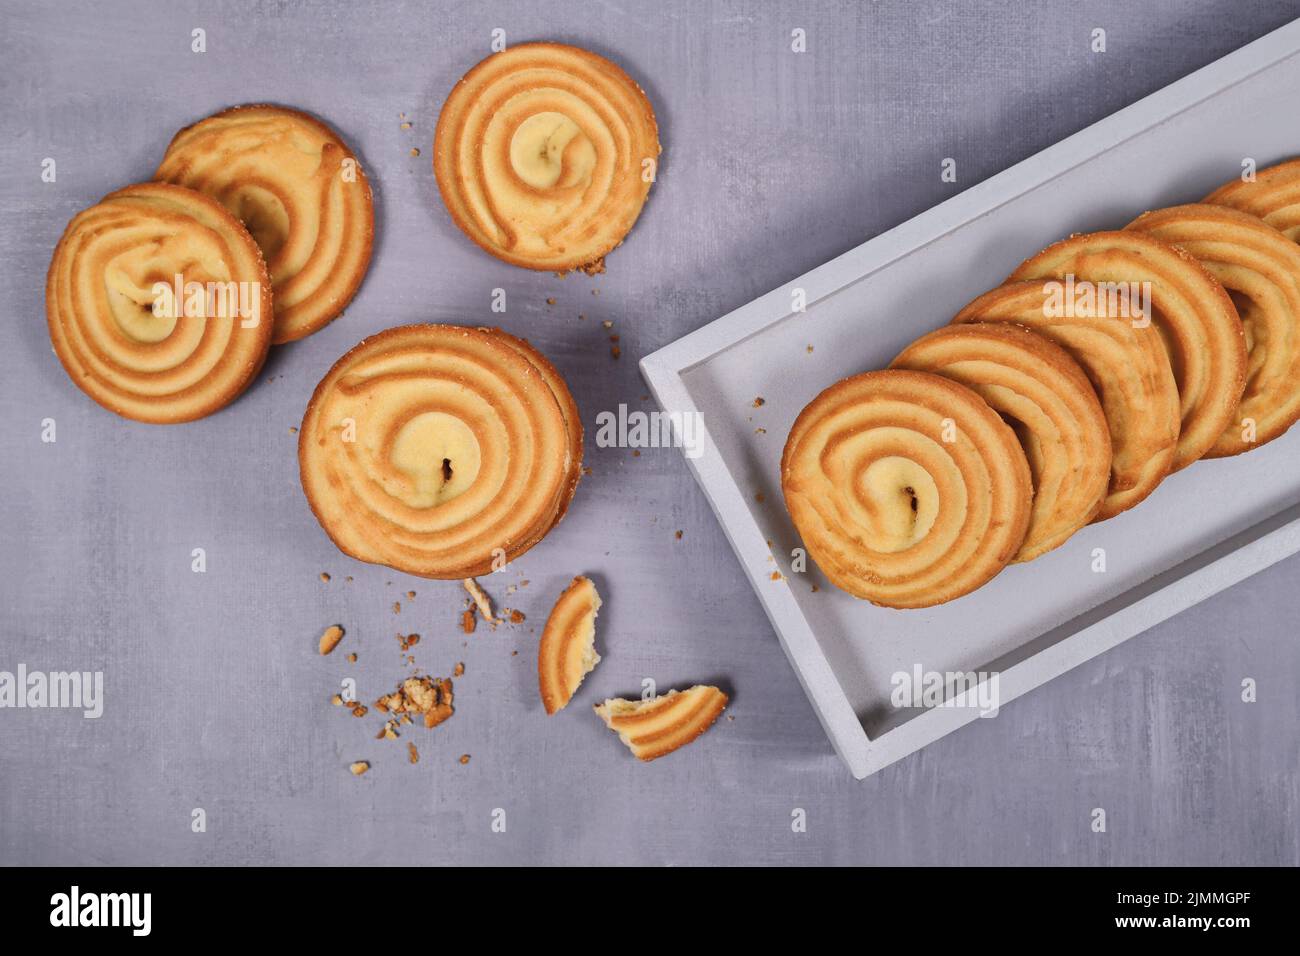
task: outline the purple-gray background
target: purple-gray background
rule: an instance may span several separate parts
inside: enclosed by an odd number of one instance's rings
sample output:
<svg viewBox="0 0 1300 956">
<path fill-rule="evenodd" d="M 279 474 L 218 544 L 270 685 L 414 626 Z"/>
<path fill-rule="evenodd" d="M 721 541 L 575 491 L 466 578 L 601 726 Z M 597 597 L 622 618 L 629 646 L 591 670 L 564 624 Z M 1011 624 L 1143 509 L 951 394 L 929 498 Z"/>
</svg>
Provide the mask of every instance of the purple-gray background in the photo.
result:
<svg viewBox="0 0 1300 956">
<path fill-rule="evenodd" d="M 1299 15 L 1297 2 L 1019 3 L 457 3 L 20 3 L 0 2 L 0 303 L 0 669 L 103 670 L 107 703 L 99 721 L 66 711 L 0 710 L 0 863 L 240 864 L 245 863 L 1297 863 L 1300 557 L 1285 561 L 870 778 L 856 783 L 834 755 L 679 451 L 595 448 L 597 412 L 649 405 L 634 363 L 650 351 Z M 310 339 L 274 350 L 264 374 L 238 402 L 205 421 L 165 429 L 124 421 L 102 410 L 73 387 L 51 353 L 43 316 L 43 279 L 52 247 L 70 216 L 114 188 L 149 177 L 175 129 L 228 105 L 274 100 L 321 114 L 357 149 L 375 187 L 378 233 L 372 270 L 347 314 Z M 298 485 L 293 433 L 315 381 L 364 334 L 416 320 L 500 324 L 539 345 L 566 374 L 588 424 L 587 477 L 568 517 L 541 545 L 484 586 L 529 621 L 465 638 L 455 627 L 463 595 L 457 583 L 424 581 L 343 558 L 315 524 Z M 557 38 L 614 57 L 645 87 L 658 113 L 665 153 L 647 210 L 602 277 L 535 275 L 492 260 L 458 234 L 440 203 L 429 165 L 432 129 L 446 90 L 485 54 L 495 27 L 513 41 Z M 730 716 L 685 751 L 639 765 L 587 709 L 603 696 L 636 695 L 647 676 L 662 688 L 715 680 L 734 693 Z M 396 632 L 419 631 L 418 663 L 438 675 L 465 661 L 454 719 L 434 731 L 412 730 L 422 761 L 409 767 L 401 744 L 373 740 L 378 718 L 354 719 L 327 703 L 342 677 L 354 675 L 367 702 L 401 678 Z M 547 719 L 535 689 L 535 638 L 554 598 L 574 573 L 592 574 L 605 597 L 597 643 L 605 659 L 564 713 Z M 338 621 L 349 635 L 331 658 L 314 652 L 320 629 Z M 959 186 L 939 182 L 939 159 L 958 158 Z M 612 360 L 603 320 L 613 320 L 623 356 Z M 1259 681 L 1259 703 L 1239 701 L 1244 677 Z M 489 312 L 494 287 L 507 289 L 509 313 Z M 1090 832 L 1091 808 L 1106 808 L 1108 833 Z M 1093 28 L 1107 29 L 1108 53 L 1089 51 Z M 807 31 L 807 53 L 790 53 L 791 29 Z M 207 551 L 207 573 L 191 572 L 191 549 Z M 192 29 L 206 30 L 207 53 L 190 52 Z M 44 158 L 57 160 L 57 183 L 40 181 Z M 57 443 L 41 443 L 43 419 L 57 421 Z M 807 833 L 791 832 L 793 809 L 807 811 Z M 191 832 L 192 809 L 206 810 L 207 832 Z M 345 769 L 358 758 L 374 764 L 361 780 Z"/>
</svg>

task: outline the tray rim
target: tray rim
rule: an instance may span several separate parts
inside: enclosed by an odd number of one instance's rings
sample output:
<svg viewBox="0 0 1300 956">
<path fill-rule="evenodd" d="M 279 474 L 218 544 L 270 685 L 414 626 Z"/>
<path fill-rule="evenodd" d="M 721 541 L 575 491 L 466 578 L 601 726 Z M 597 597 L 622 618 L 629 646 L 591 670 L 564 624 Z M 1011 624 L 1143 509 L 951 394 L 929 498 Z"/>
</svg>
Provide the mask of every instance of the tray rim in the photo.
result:
<svg viewBox="0 0 1300 956">
<path fill-rule="evenodd" d="M 666 345 L 640 360 L 640 371 L 661 409 L 686 414 L 700 413 L 683 377 L 711 358 L 791 316 L 791 291 L 804 288 L 808 307 L 907 256 L 968 223 L 1241 82 L 1300 53 L 1299 18 L 1122 109 Z M 939 739 L 978 717 L 975 707 L 932 708 L 875 738 L 869 738 L 794 596 L 788 579 L 772 583 L 765 539 L 736 482 L 717 454 L 685 458 L 725 533 L 833 747 L 859 780 Z M 1300 509 L 1286 508 L 1249 528 L 1220 540 L 1163 573 L 1172 580 L 999 672 L 1000 704 L 1005 704 L 1203 600 L 1300 550 Z M 1177 569 L 1240 537 L 1244 541 L 1180 576 Z M 1268 524 L 1279 525 L 1256 536 L 1253 530 Z M 1137 581 L 1116 602 L 1143 585 Z"/>
</svg>

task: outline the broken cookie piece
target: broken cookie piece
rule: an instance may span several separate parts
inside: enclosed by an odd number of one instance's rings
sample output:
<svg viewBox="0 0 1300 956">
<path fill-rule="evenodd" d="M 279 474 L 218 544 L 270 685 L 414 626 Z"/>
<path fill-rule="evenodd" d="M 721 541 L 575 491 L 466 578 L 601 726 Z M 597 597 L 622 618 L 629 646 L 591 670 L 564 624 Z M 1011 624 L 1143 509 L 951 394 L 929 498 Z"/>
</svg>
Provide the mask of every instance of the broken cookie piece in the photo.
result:
<svg viewBox="0 0 1300 956">
<path fill-rule="evenodd" d="M 715 686 L 696 685 L 684 691 L 670 691 L 664 695 L 645 700 L 609 699 L 593 708 L 609 728 L 619 734 L 621 740 L 639 760 L 649 761 L 665 755 L 691 742 L 705 732 L 722 713 L 728 702 L 728 696 Z"/>
<path fill-rule="evenodd" d="M 547 620 L 539 643 L 538 668 L 540 695 L 547 714 L 552 715 L 567 705 L 587 674 L 592 671 L 601 658 L 595 649 L 595 621 L 602 602 L 592 581 L 584 576 L 577 576 L 561 595 Z"/>
</svg>

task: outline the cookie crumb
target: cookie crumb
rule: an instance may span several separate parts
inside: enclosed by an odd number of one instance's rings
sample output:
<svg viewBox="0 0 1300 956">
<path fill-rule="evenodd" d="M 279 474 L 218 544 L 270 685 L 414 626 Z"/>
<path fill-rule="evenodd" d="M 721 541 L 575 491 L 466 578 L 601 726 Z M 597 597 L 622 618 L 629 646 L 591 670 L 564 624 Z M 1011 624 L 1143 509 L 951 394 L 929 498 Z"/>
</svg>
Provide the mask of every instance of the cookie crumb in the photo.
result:
<svg viewBox="0 0 1300 956">
<path fill-rule="evenodd" d="M 321 572 L 319 576 L 321 581 L 324 583 L 329 583 L 331 579 L 331 575 L 326 572 Z"/>
<path fill-rule="evenodd" d="M 684 532 L 681 530 L 677 530 L 675 533 L 675 540 L 682 540 Z"/>
<path fill-rule="evenodd" d="M 510 623 L 517 625 L 523 623 L 526 619 L 524 613 L 518 610 L 511 610 L 509 613 L 509 617 Z"/>
<path fill-rule="evenodd" d="M 610 353 L 613 359 L 619 359 L 621 355 L 621 348 L 617 345 L 612 345 L 610 351 Z"/>
<path fill-rule="evenodd" d="M 462 611 L 461 624 L 463 632 L 467 634 L 474 633 L 476 626 L 476 619 L 474 611 L 472 608 Z"/>
<path fill-rule="evenodd" d="M 410 764 L 417 764 L 419 760 L 419 756 L 418 751 L 414 742 L 408 742 L 408 752 Z"/>
<path fill-rule="evenodd" d="M 469 754 L 464 754 L 460 756 L 459 761 L 462 765 L 467 765 L 471 759 Z"/>
<path fill-rule="evenodd" d="M 394 602 L 392 608 L 394 614 L 400 614 L 401 610 L 401 606 L 400 602 Z"/>
<path fill-rule="evenodd" d="M 547 305 L 552 306 L 556 305 L 557 301 L 554 297 L 549 297 L 545 300 Z"/>
<path fill-rule="evenodd" d="M 368 761 L 359 761 L 351 763 L 349 769 L 353 776 L 360 776 L 364 774 L 370 769 L 370 765 Z"/>
<path fill-rule="evenodd" d="M 354 652 L 348 655 L 347 660 L 351 663 L 356 663 L 358 658 L 357 654 Z"/>
<path fill-rule="evenodd" d="M 464 675 L 465 671 L 465 666 L 463 662 L 458 662 L 455 666 L 453 673 L 453 676 L 460 677 Z"/>
<path fill-rule="evenodd" d="M 375 707 L 382 712 L 406 716 L 412 714 L 422 715 L 425 728 L 433 728 L 454 714 L 454 693 L 451 679 L 416 676 L 407 678 L 399 683 L 395 691 L 380 698 L 375 703 Z"/>
<path fill-rule="evenodd" d="M 420 150 L 416 147 L 411 147 L 410 152 L 410 156 L 414 158 L 420 156 Z"/>
<path fill-rule="evenodd" d="M 325 630 L 320 637 L 318 643 L 318 647 L 320 655 L 327 655 L 331 653 L 339 643 L 344 635 L 344 629 L 338 625 L 332 625 Z"/>
<path fill-rule="evenodd" d="M 757 408 L 762 407 L 765 403 L 765 399 L 760 396 L 755 397 L 752 403 L 752 407 Z"/>
</svg>

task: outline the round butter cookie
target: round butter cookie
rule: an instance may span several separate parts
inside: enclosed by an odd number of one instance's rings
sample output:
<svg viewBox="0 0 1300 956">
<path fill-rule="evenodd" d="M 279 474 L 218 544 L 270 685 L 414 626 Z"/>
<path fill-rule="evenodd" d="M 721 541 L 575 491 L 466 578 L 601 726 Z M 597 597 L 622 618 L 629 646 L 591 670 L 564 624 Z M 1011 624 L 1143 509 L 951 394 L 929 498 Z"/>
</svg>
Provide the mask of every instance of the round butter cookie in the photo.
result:
<svg viewBox="0 0 1300 956">
<path fill-rule="evenodd" d="M 960 311 L 952 323 L 1012 323 L 1026 327 L 1062 347 L 1081 366 L 1100 400 L 1109 433 L 1112 452 L 1109 483 L 1105 499 L 1093 520 L 1103 520 L 1129 509 L 1147 497 L 1168 474 L 1174 458 L 1180 427 L 1179 395 L 1174 377 L 1156 325 L 1135 326 L 1130 321 L 1091 314 L 1068 314 L 1055 306 L 1049 285 L 1037 280 L 1005 285 L 979 296 Z"/>
<path fill-rule="evenodd" d="M 128 419 L 163 424 L 189 421 L 209 415 L 232 401 L 249 385 L 267 357 L 272 331 L 272 291 L 262 256 L 247 230 L 215 201 L 198 192 L 164 183 L 128 185 L 73 217 L 55 249 L 46 279 L 46 316 L 53 349 L 74 383 L 100 405 Z"/>
<path fill-rule="evenodd" d="M 371 190 L 362 167 L 346 144 L 325 123 L 297 110 L 269 105 L 252 105 L 230 108 L 182 130 L 172 140 L 154 178 L 192 188 L 212 196 L 245 224 L 264 253 L 275 294 L 274 345 L 306 337 L 339 316 L 358 289 L 370 263 L 374 232 Z"/>
<path fill-rule="evenodd" d="M 1117 321 L 1141 325 L 1151 321 L 1159 331 L 1179 390 L 1181 425 L 1171 471 L 1177 471 L 1204 456 L 1234 420 L 1243 392 L 1248 359 L 1242 323 L 1226 290 L 1193 257 L 1158 240 L 1134 231 L 1110 231 L 1078 235 L 1054 244 L 1023 263 L 1006 281 L 1051 280 L 1075 290 L 1074 311 L 1085 311 L 1090 289 L 1096 313 Z M 1147 288 L 1151 302 L 1141 305 Z"/>
<path fill-rule="evenodd" d="M 560 375 L 530 344 L 499 330 L 441 325 L 415 325 L 390 329 L 367 338 L 342 357 L 319 383 L 306 411 L 298 439 L 301 482 L 315 517 L 339 548 L 352 557 L 429 578 L 460 579 L 488 573 L 532 548 L 558 521 L 569 504 L 581 472 L 582 430 L 578 410 Z"/>
<path fill-rule="evenodd" d="M 1231 294 L 1244 327 L 1248 356 L 1245 390 L 1232 422 L 1205 455 L 1212 458 L 1240 454 L 1283 435 L 1300 417 L 1300 246 L 1258 217 L 1226 206 L 1190 204 L 1148 212 L 1127 226 L 1177 247 L 1194 256 Z"/>
<path fill-rule="evenodd" d="M 882 606 L 907 609 L 931 606 L 962 596 L 990 580 L 1019 552 L 1029 524 L 1032 494 L 1030 469 L 1016 434 L 978 394 L 953 380 L 925 372 L 889 370 L 859 374 L 830 386 L 805 407 L 792 426 L 782 457 L 782 488 L 789 513 L 809 553 L 832 582 L 849 593 Z"/>
<path fill-rule="evenodd" d="M 592 273 L 604 271 L 603 257 L 621 243 L 639 216 L 654 178 L 660 149 L 654 112 L 642 89 L 616 64 L 580 48 L 554 43 L 526 43 L 492 55 L 470 70 L 452 90 L 442 109 L 435 132 L 433 166 L 441 195 L 455 223 L 480 247 L 508 263 L 532 269 L 562 272 L 579 269 Z"/>
<path fill-rule="evenodd" d="M 1255 215 L 1294 241 L 1300 242 L 1300 159 L 1292 159 L 1257 172 L 1253 182 L 1244 182 L 1238 177 L 1207 196 L 1204 203 L 1227 206 Z"/>
<path fill-rule="evenodd" d="M 1013 561 L 1027 561 L 1055 548 L 1095 517 L 1107 495 L 1112 458 L 1110 436 L 1102 407 L 1082 368 L 1066 351 L 1046 337 L 1014 324 L 972 323 L 942 327 L 911 344 L 892 362 L 891 367 L 934 373 L 968 386 L 1004 418 L 1017 434 L 1029 463 L 1034 493 L 1028 532 Z"/>
</svg>

